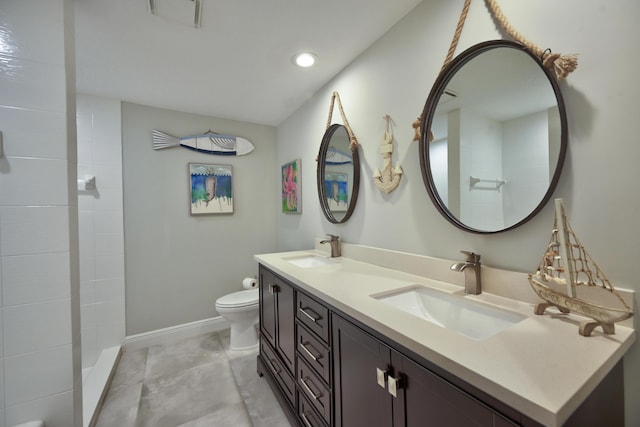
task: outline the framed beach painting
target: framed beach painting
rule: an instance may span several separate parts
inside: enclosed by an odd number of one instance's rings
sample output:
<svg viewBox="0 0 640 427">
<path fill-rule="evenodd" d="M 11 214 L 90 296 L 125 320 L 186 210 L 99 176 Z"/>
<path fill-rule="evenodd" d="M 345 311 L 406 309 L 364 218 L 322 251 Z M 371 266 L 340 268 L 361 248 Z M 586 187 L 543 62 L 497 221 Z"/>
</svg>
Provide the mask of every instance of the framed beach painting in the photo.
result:
<svg viewBox="0 0 640 427">
<path fill-rule="evenodd" d="M 349 203 L 348 186 L 348 174 L 340 172 L 325 172 L 325 192 L 329 209 L 333 212 L 347 211 Z"/>
<path fill-rule="evenodd" d="M 301 159 L 297 159 L 283 165 L 281 169 L 282 199 L 282 212 L 284 213 L 297 214 L 302 212 L 301 187 Z"/>
<path fill-rule="evenodd" d="M 190 215 L 218 214 L 233 214 L 233 209 L 232 166 L 228 165 L 203 164 L 199 163 L 188 163 L 189 170 L 191 194 Z"/>
</svg>

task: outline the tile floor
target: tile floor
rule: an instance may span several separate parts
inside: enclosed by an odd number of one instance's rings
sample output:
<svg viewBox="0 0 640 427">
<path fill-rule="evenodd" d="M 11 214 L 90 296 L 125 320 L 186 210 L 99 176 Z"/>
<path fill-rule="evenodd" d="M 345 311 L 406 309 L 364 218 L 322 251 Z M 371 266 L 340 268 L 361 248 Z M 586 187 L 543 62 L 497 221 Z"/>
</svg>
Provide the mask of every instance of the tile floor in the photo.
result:
<svg viewBox="0 0 640 427">
<path fill-rule="evenodd" d="M 229 330 L 189 338 L 172 344 L 154 346 L 124 353 L 118 366 L 95 427 L 227 427 L 291 427 L 265 379 L 256 374 L 256 358 L 258 350 L 244 351 L 229 351 Z"/>
</svg>

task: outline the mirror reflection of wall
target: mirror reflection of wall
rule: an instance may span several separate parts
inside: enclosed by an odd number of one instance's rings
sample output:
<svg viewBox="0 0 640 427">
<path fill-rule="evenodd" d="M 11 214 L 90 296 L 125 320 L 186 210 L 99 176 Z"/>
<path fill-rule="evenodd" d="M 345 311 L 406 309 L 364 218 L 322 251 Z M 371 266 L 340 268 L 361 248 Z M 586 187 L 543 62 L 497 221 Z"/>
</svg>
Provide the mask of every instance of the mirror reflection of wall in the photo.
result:
<svg viewBox="0 0 640 427">
<path fill-rule="evenodd" d="M 350 139 L 346 127 L 342 125 L 333 124 L 325 133 L 320 149 L 318 169 L 318 187 L 321 206 L 328 220 L 334 223 L 340 223 L 347 220 L 354 208 L 357 197 L 359 174 L 359 160 L 357 151 L 351 151 Z"/>
<path fill-rule="evenodd" d="M 349 138 L 346 130 L 343 126 L 333 134 L 329 148 L 325 157 L 325 183 L 326 199 L 329 210 L 333 213 L 336 220 L 341 220 L 348 209 L 349 199 L 351 195 L 351 191 L 353 164 L 349 144 Z"/>
<path fill-rule="evenodd" d="M 503 121 L 499 121 L 483 116 L 481 112 L 466 108 L 458 109 L 434 117 L 432 129 L 436 138 L 430 145 L 430 159 L 434 181 L 443 202 L 456 217 L 473 228 L 492 230 L 501 229 L 527 216 L 545 194 L 553 174 L 553 168 L 558 159 L 549 153 L 559 153 L 560 136 L 558 126 L 559 115 L 555 106 L 545 110 Z M 471 177 L 489 180 L 506 180 L 506 184 L 498 187 L 493 183 L 478 182 L 474 186 L 470 181 Z"/>
<path fill-rule="evenodd" d="M 448 188 L 449 190 L 448 167 L 448 121 L 446 115 L 442 114 L 434 117 L 431 129 L 436 138 L 429 143 L 429 154 L 433 178 L 435 185 L 438 190 L 441 199 L 445 205 L 452 209 L 449 203 Z"/>
<path fill-rule="evenodd" d="M 459 222 L 472 229 L 487 232 L 501 231 L 521 222 L 537 208 L 545 197 L 556 172 L 562 152 L 562 118 L 554 88 L 538 63 L 527 52 L 511 47 L 486 50 L 473 56 L 454 69 L 443 84 L 431 114 L 430 128 L 435 139 L 428 143 L 428 163 L 433 187 L 444 209 Z"/>
</svg>

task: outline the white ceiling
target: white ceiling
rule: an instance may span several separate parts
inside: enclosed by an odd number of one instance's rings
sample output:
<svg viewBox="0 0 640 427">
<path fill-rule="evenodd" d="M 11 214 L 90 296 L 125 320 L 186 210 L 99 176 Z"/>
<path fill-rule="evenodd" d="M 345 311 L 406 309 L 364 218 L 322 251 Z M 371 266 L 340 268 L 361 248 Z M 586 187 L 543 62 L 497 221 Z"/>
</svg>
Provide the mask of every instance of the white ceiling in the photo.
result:
<svg viewBox="0 0 640 427">
<path fill-rule="evenodd" d="M 191 0 L 155 0 L 156 14 L 149 14 L 148 0 L 75 0 L 77 83 L 78 92 L 115 98 L 142 104 L 217 117 L 277 126 L 318 90 L 418 4 L 420 0 L 202 0 L 201 28 L 193 28 L 192 15 L 195 3 Z M 297 68 L 291 61 L 293 54 L 307 49 L 317 54 L 319 62 L 310 69 Z"/>
</svg>

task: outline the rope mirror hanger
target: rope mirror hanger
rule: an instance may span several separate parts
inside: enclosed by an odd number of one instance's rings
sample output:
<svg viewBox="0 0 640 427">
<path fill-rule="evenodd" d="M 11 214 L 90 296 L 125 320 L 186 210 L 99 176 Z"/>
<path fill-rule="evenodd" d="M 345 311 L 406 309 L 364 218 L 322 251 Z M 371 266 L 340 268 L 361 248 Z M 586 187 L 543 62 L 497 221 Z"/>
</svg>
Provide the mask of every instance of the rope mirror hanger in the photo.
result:
<svg viewBox="0 0 640 427">
<path fill-rule="evenodd" d="M 577 54 L 570 54 L 564 55 L 557 53 L 553 53 L 549 48 L 543 49 L 538 46 L 527 39 L 521 34 L 509 23 L 496 0 L 484 0 L 493 17 L 504 31 L 511 37 L 526 47 L 538 57 L 544 67 L 554 71 L 558 80 L 562 80 L 577 68 Z M 457 26 L 448 51 L 440 72 L 441 74 L 452 59 L 464 25 L 470 6 L 471 0 L 465 0 Z M 419 141 L 421 133 L 420 124 L 423 116 L 419 116 L 417 120 L 413 122 L 412 126 L 415 130 L 414 141 Z M 434 140 L 433 133 L 429 130 L 429 141 Z"/>
</svg>

